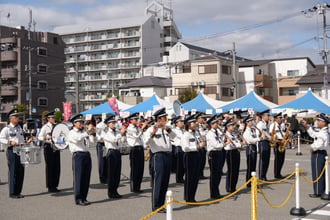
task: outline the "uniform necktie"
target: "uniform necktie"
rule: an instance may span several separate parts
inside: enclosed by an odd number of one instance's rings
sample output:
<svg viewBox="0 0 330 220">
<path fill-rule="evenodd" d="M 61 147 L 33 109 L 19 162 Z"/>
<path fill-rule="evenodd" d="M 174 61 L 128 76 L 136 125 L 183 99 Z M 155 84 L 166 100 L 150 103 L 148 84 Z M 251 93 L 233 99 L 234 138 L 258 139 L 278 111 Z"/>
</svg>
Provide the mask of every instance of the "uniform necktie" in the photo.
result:
<svg viewBox="0 0 330 220">
<path fill-rule="evenodd" d="M 162 134 L 165 144 L 167 144 L 167 142 L 165 136 L 164 129 L 162 129 Z"/>
</svg>

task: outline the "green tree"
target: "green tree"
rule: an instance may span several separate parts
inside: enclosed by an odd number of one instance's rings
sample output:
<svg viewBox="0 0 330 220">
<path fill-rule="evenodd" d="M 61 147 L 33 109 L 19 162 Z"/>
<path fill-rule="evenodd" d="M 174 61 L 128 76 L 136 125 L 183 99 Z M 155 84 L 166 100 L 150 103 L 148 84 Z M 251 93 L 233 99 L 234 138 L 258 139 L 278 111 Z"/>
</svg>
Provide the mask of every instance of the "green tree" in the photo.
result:
<svg viewBox="0 0 330 220">
<path fill-rule="evenodd" d="M 191 100 L 197 96 L 198 94 L 196 90 L 194 88 L 190 87 L 191 88 L 187 88 L 180 92 L 178 98 L 181 103 L 184 103 Z"/>
</svg>

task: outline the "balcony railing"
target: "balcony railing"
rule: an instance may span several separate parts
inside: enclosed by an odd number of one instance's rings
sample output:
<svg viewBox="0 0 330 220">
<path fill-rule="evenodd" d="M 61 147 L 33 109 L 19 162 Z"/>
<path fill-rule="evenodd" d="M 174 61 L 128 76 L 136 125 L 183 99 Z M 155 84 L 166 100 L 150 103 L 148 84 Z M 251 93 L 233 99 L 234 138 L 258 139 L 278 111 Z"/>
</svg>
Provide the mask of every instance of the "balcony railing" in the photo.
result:
<svg viewBox="0 0 330 220">
<path fill-rule="evenodd" d="M 11 68 L 13 69 L 2 69 L 1 72 L 1 77 L 4 78 L 17 78 L 17 73 L 18 73 L 17 69 Z"/>
<path fill-rule="evenodd" d="M 264 88 L 273 88 L 273 80 L 272 76 L 268 75 L 255 75 L 255 86 L 261 88 L 259 87 Z"/>
</svg>

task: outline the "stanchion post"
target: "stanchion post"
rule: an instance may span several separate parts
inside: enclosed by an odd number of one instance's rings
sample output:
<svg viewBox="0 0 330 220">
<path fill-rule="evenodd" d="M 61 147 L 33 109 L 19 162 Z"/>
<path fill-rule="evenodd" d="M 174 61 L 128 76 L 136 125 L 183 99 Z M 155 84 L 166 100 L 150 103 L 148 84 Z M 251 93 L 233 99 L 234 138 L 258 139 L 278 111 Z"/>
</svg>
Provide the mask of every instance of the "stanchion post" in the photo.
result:
<svg viewBox="0 0 330 220">
<path fill-rule="evenodd" d="M 166 208 L 166 220 L 172 220 L 173 218 L 173 203 L 169 203 Z M 168 192 L 167 190 L 166 197 L 166 201 L 167 203 L 173 200 L 173 193 L 170 189 Z"/>
<path fill-rule="evenodd" d="M 299 216 L 303 216 L 306 215 L 306 212 L 304 208 L 302 207 L 300 207 L 300 188 L 299 173 L 300 169 L 299 167 L 299 163 L 296 163 L 295 178 L 296 176 L 296 206 L 291 209 L 290 212 L 291 215 Z"/>
<path fill-rule="evenodd" d="M 256 172 L 252 172 L 251 175 L 252 175 L 251 192 L 251 220 L 257 220 L 257 183 Z"/>
<path fill-rule="evenodd" d="M 321 195 L 321 199 L 326 200 L 330 200 L 329 185 L 329 171 L 328 173 L 329 169 L 328 171 L 329 165 L 328 156 L 326 156 L 325 159 L 326 159 L 325 164 L 326 168 L 325 169 L 325 192 Z"/>
<path fill-rule="evenodd" d="M 301 156 L 302 155 L 300 141 L 300 135 L 301 135 L 300 131 L 297 131 L 298 138 L 296 139 L 298 139 L 297 142 L 297 150 L 296 154 L 297 156 Z"/>
</svg>

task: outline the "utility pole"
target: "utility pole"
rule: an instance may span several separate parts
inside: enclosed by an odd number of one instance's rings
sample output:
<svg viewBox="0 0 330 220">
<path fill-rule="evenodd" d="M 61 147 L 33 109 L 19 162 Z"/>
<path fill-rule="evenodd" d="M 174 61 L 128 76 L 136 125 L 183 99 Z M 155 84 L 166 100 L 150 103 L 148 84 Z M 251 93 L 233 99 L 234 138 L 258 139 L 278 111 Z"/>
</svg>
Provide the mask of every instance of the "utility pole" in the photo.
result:
<svg viewBox="0 0 330 220">
<path fill-rule="evenodd" d="M 28 33 L 28 68 L 29 86 L 29 118 L 32 118 L 32 79 L 31 62 L 31 34 L 32 16 L 32 11 L 33 10 L 29 9 L 29 16 Z"/>
<path fill-rule="evenodd" d="M 2 60 L 1 53 L 2 55 L 1 44 L 1 37 L 2 39 L 1 32 L 1 22 L 2 10 L 0 10 L 0 123 L 2 120 L 2 95 L 1 91 L 2 85 Z"/>
<path fill-rule="evenodd" d="M 327 57 L 328 53 L 327 44 L 327 33 L 326 14 L 326 9 L 330 7 L 328 6 L 330 5 L 326 4 L 321 5 L 319 4 L 315 7 L 317 7 L 317 11 L 318 13 L 323 15 L 323 50 L 320 52 L 324 62 L 324 69 L 323 82 L 325 93 L 325 98 L 328 99 L 328 74 L 327 76 L 328 69 L 327 64 L 328 66 L 328 61 Z"/>
<path fill-rule="evenodd" d="M 233 42 L 232 57 L 232 71 L 233 83 L 233 87 L 234 99 L 237 99 L 238 95 L 237 93 L 238 89 L 237 87 L 238 87 L 237 79 L 236 74 L 236 57 L 235 42 Z"/>
</svg>

